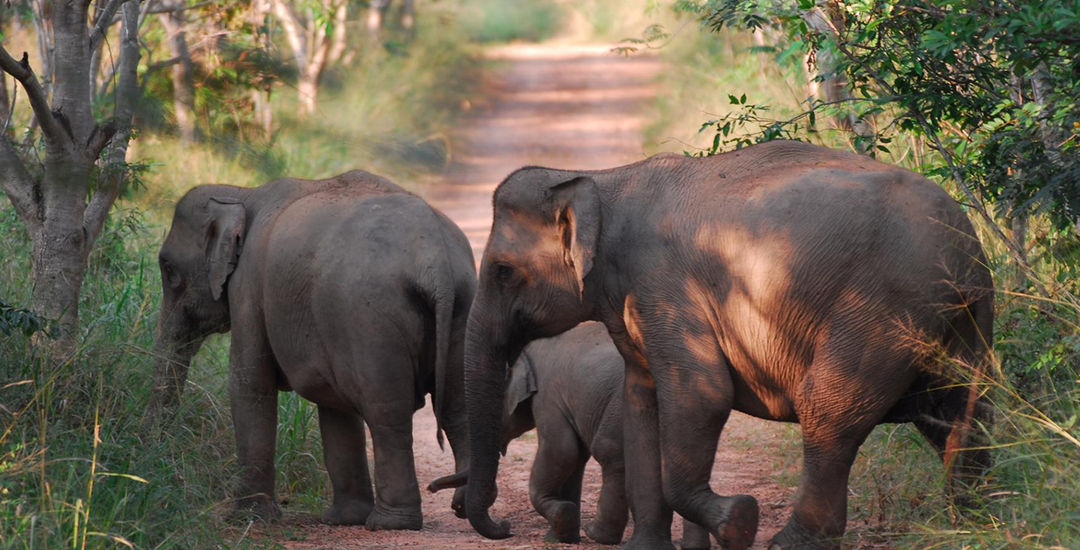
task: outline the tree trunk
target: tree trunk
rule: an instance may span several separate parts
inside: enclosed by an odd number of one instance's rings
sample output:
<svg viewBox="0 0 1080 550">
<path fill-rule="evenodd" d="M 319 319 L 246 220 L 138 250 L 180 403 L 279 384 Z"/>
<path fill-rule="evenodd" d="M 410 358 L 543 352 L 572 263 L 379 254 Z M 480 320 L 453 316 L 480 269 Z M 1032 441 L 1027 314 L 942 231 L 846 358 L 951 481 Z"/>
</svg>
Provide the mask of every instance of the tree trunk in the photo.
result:
<svg viewBox="0 0 1080 550">
<path fill-rule="evenodd" d="M 193 82 L 193 65 L 186 39 L 184 3 L 171 4 L 172 11 L 161 14 L 159 18 L 166 32 L 170 55 L 178 61 L 172 67 L 173 101 L 177 127 L 183 145 L 189 145 L 196 140 Z"/>
<path fill-rule="evenodd" d="M 821 84 L 813 87 L 820 90 L 822 99 L 825 103 L 836 104 L 842 103 L 852 98 L 850 87 L 845 75 L 840 72 L 840 64 L 834 52 L 827 47 L 815 51 L 816 63 Z M 802 18 L 813 31 L 839 41 L 844 30 L 844 22 L 835 0 L 818 1 L 818 7 L 803 12 Z M 855 146 L 858 153 L 866 153 L 870 151 L 873 137 L 876 133 L 868 122 L 857 115 L 854 110 L 844 108 L 835 118 L 838 127 L 854 133 L 856 137 Z"/>
<path fill-rule="evenodd" d="M 92 39 L 87 23 L 89 2 L 57 2 L 37 13 L 37 29 L 52 29 L 54 35 L 41 37 L 39 42 L 51 51 L 53 81 L 51 106 L 48 92 L 31 68 L 26 54 L 17 62 L 0 44 L 0 68 L 20 81 L 45 142 L 44 170 L 39 180 L 32 174 L 4 133 L 0 137 L 0 183 L 27 228 L 32 244 L 32 308 L 40 315 L 57 323 L 59 339 L 44 346 L 53 365 L 67 358 L 75 349 L 79 299 L 90 250 L 119 191 L 123 170 L 113 167 L 102 177 L 88 202 L 94 168 L 106 146 L 116 137 L 107 160 L 112 163 L 123 162 L 137 87 L 136 69 L 139 56 L 137 37 L 139 10 L 136 0 L 110 0 L 99 14 Z M 123 8 L 123 26 L 115 106 L 116 125 L 98 125 L 92 109 L 91 56 L 98 42 L 103 39 L 117 9 Z"/>
<path fill-rule="evenodd" d="M 54 209 L 46 220 L 40 232 L 32 236 L 32 278 L 34 282 L 32 297 L 32 308 L 38 314 L 57 323 L 58 339 L 45 345 L 47 354 L 56 361 L 66 358 L 75 350 L 78 321 L 78 303 L 85 271 L 88 245 L 81 225 L 81 214 L 68 205 Z"/>
<path fill-rule="evenodd" d="M 333 16 L 333 23 L 329 25 L 320 25 L 311 8 L 304 10 L 303 14 L 284 0 L 272 0 L 273 13 L 281 23 L 296 62 L 299 75 L 297 84 L 301 115 L 309 115 L 314 113 L 317 106 L 318 80 L 324 68 L 340 58 L 345 48 L 344 34 L 347 15 L 346 3 L 340 0 L 322 0 L 319 9 Z"/>
<path fill-rule="evenodd" d="M 309 65 L 301 69 L 299 76 L 297 86 L 301 109 L 301 113 L 306 116 L 316 113 L 317 103 L 319 68 Z"/>
</svg>

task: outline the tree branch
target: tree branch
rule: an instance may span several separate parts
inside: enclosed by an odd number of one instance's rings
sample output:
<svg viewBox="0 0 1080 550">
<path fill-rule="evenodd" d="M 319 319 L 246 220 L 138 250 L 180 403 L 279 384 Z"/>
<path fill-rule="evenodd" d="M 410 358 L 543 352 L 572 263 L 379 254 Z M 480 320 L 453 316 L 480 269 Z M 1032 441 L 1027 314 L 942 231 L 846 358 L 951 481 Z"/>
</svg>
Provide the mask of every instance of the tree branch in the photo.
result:
<svg viewBox="0 0 1080 550">
<path fill-rule="evenodd" d="M 39 230 L 42 222 L 38 215 L 38 202 L 33 195 L 34 181 L 13 146 L 5 134 L 0 136 L 0 185 L 10 200 L 18 215 L 31 234 Z"/>
<path fill-rule="evenodd" d="M 126 153 L 130 136 L 135 102 L 139 91 L 137 69 L 140 56 L 138 33 L 140 22 L 140 9 L 137 1 L 129 0 L 124 3 L 122 11 L 123 22 L 119 72 L 114 111 L 114 127 L 95 128 L 86 152 L 96 159 L 106 144 L 110 144 L 105 161 L 106 169 L 101 182 L 87 206 L 84 216 L 84 227 L 91 242 L 96 240 L 112 207 L 118 196 L 126 173 Z M 99 134 L 105 134 L 114 132 L 110 139 L 94 138 Z M 101 148 L 93 149 L 100 143 Z"/>
<path fill-rule="evenodd" d="M 68 133 L 63 128 L 55 116 L 49 105 L 45 92 L 30 66 L 28 60 L 28 55 L 25 51 L 21 60 L 17 61 L 11 56 L 4 47 L 0 44 L 0 69 L 11 75 L 22 84 L 34 113 L 38 120 L 46 137 L 52 140 L 57 140 Z"/>
<path fill-rule="evenodd" d="M 114 18 L 116 12 L 119 8 L 126 0 L 110 0 L 95 22 L 90 37 L 90 47 L 91 51 L 96 50 L 104 39 L 108 29 L 111 25 L 115 23 Z"/>
<path fill-rule="evenodd" d="M 303 71 L 309 60 L 308 44 L 305 38 L 306 30 L 298 14 L 288 5 L 281 0 L 271 0 L 271 7 L 285 30 L 286 38 L 290 45 L 297 63 L 298 70 Z"/>
</svg>

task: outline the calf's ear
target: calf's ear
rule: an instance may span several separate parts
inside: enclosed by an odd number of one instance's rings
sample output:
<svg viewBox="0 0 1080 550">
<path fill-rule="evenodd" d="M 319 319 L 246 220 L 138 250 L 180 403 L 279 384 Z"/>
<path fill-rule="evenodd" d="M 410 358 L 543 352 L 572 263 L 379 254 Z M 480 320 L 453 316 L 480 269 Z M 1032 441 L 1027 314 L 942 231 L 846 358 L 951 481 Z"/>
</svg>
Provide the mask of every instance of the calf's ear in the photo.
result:
<svg viewBox="0 0 1080 550">
<path fill-rule="evenodd" d="M 208 279 L 213 300 L 220 300 L 229 276 L 235 268 L 242 249 L 246 225 L 246 214 L 244 205 L 235 199 L 211 198 L 207 205 L 207 213 L 205 254 L 207 259 Z"/>
</svg>

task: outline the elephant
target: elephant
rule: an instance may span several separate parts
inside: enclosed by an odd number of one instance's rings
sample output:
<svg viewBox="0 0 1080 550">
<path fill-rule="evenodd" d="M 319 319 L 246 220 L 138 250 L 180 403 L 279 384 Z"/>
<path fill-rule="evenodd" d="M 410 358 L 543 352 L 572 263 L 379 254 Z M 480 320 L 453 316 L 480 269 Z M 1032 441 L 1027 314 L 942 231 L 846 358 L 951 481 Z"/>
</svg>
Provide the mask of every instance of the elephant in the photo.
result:
<svg viewBox="0 0 1080 550">
<path fill-rule="evenodd" d="M 706 527 L 723 547 L 748 548 L 756 537 L 759 509 L 752 495 L 718 496 L 708 484 L 721 431 L 732 409 L 765 419 L 801 424 L 804 463 L 791 517 L 770 543 L 772 548 L 834 548 L 845 530 L 847 482 L 857 450 L 876 424 L 911 421 L 940 453 L 954 496 L 975 490 L 990 457 L 980 441 L 980 422 L 991 422 L 979 380 L 986 373 L 992 337 L 994 291 L 982 248 L 966 215 L 945 191 L 921 175 L 867 157 L 800 142 L 776 140 L 705 158 L 659 155 L 622 167 L 587 172 L 527 166 L 510 174 L 495 190 L 493 224 L 479 270 L 480 281 L 467 326 L 465 358 L 466 398 L 471 455 L 465 507 L 471 526 L 488 539 L 510 537 L 509 524 L 491 519 L 503 418 L 489 403 L 504 399 L 506 372 L 531 340 L 556 335 L 588 319 L 603 322 L 625 362 L 623 419 L 627 489 L 635 527 L 625 549 L 671 549 L 671 512 Z"/>
<path fill-rule="evenodd" d="M 532 341 L 511 368 L 503 410 L 503 454 L 508 443 L 533 428 L 537 430 L 538 446 L 529 483 L 530 498 L 535 509 L 550 522 L 551 528 L 546 538 L 551 541 L 573 543 L 580 541 L 580 502 L 584 469 L 589 457 L 594 457 L 602 469 L 602 483 L 595 519 L 584 527 L 589 538 L 601 544 L 616 544 L 621 541 L 628 519 L 623 452 L 622 412 L 623 360 L 601 323 L 586 322 L 558 336 Z M 709 548 L 709 534 L 700 527 L 686 521 L 682 545 L 683 550 Z M 428 488 L 433 491 L 465 485 L 468 477 L 459 473 L 434 480 Z"/>
<path fill-rule="evenodd" d="M 471 247 L 459 227 L 419 198 L 382 177 L 357 170 L 324 180 L 280 179 L 255 188 L 203 184 L 188 191 L 177 204 L 172 224 L 159 254 L 163 294 L 157 329 L 152 410 L 164 411 L 179 400 L 192 357 L 209 334 L 231 331 L 229 390 L 240 472 L 235 512 L 273 521 L 281 516 L 274 489 L 274 454 L 278 391 L 293 391 L 317 405 L 325 462 L 332 486 L 332 503 L 322 519 L 330 524 L 364 524 L 371 529 L 421 529 L 421 503 L 412 454 L 412 417 L 431 393 L 441 447 L 446 433 L 459 471 L 467 468 L 469 456 L 463 389 L 463 345 L 465 324 L 477 281 Z M 374 456 L 374 494 L 365 447 L 365 423 L 371 434 Z M 464 492 L 454 500 L 460 514 Z"/>
</svg>

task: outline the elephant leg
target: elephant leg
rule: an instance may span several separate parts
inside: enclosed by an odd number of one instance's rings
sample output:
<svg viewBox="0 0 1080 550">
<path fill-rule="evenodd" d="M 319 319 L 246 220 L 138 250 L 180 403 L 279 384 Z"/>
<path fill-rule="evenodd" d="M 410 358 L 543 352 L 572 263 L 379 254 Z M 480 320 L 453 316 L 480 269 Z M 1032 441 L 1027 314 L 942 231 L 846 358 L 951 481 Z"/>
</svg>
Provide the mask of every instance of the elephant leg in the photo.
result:
<svg viewBox="0 0 1080 550">
<path fill-rule="evenodd" d="M 365 431 L 362 419 L 357 413 L 340 411 L 319 405 L 318 412 L 326 467 L 331 481 L 333 502 L 330 508 L 323 516 L 323 521 L 330 524 L 356 525 L 365 523 L 374 505 L 374 498 L 368 464 L 365 441 Z"/>
<path fill-rule="evenodd" d="M 622 539 L 629 516 L 626 492 L 626 477 L 621 448 L 619 448 L 617 460 L 600 462 L 602 473 L 602 484 L 597 504 L 596 518 L 585 526 L 585 531 L 588 537 L 594 541 L 603 544 L 618 544 Z"/>
<path fill-rule="evenodd" d="M 277 411 L 276 365 L 260 329 L 237 322 L 233 327 L 230 352 L 229 387 L 230 407 L 234 426 L 239 464 L 242 469 L 237 493 L 236 514 L 250 514 L 267 521 L 279 519 L 282 515 L 275 496 L 274 463 Z"/>
<path fill-rule="evenodd" d="M 770 549 L 832 549 L 841 547 L 840 538 L 845 530 L 847 485 L 849 473 L 861 440 L 843 439 L 836 437 L 835 433 L 823 434 L 816 431 L 804 429 L 804 464 L 793 513 L 786 525 L 770 542 Z"/>
<path fill-rule="evenodd" d="M 545 538 L 550 541 L 572 543 L 580 541 L 580 486 L 583 474 L 584 464 L 581 458 L 582 453 L 574 432 L 569 426 L 560 426 L 556 429 L 545 429 L 541 432 L 530 478 L 530 499 L 535 510 L 548 521 L 551 527 Z M 571 487 L 576 481 L 577 489 Z"/>
<path fill-rule="evenodd" d="M 885 414 L 899 399 L 897 388 L 907 387 L 901 376 L 911 359 L 874 351 L 872 339 L 861 339 L 858 346 L 849 341 L 835 343 L 818 352 L 801 387 L 802 396 L 795 404 L 803 433 L 804 463 L 792 516 L 784 528 L 770 541 L 770 548 L 788 549 L 792 548 L 807 549 L 839 548 L 846 525 L 848 478 L 859 447 Z M 852 369 L 865 364 L 867 371 L 891 373 L 897 380 L 892 384 L 876 383 Z"/>
<path fill-rule="evenodd" d="M 683 535 L 680 546 L 682 550 L 706 550 L 710 548 L 711 544 L 710 534 L 707 529 L 699 525 L 688 520 L 684 520 L 683 527 Z"/>
<path fill-rule="evenodd" d="M 730 367 L 718 347 L 704 354 L 704 339 L 699 339 L 691 345 L 660 348 L 652 351 L 651 364 L 664 366 L 655 374 L 659 401 L 659 424 L 663 488 L 665 498 L 672 508 L 686 519 L 709 529 L 723 547 L 734 550 L 749 548 L 756 535 L 759 511 L 756 499 L 747 495 L 724 496 L 716 495 L 708 485 L 721 431 L 730 414 L 733 401 L 733 384 L 729 374 Z M 706 358 L 713 358 L 716 364 L 703 364 Z M 691 348 L 697 350 L 694 356 L 686 355 Z"/>
<path fill-rule="evenodd" d="M 625 482 L 635 526 L 630 539 L 623 548 L 627 550 L 675 550 L 671 540 L 672 511 L 664 500 L 660 473 L 661 469 L 657 399 L 653 377 L 644 360 L 633 349 L 628 356 L 619 345 L 624 359 L 629 358 L 626 365 L 623 409 L 625 449 L 634 449 L 625 456 L 626 477 Z"/>
<path fill-rule="evenodd" d="M 406 400 L 393 408 L 400 409 L 388 414 L 375 413 L 365 414 L 372 436 L 375 463 L 374 472 L 376 492 L 375 508 L 368 517 L 366 527 L 372 530 L 397 529 L 419 530 L 422 526 L 421 502 L 418 483 L 416 478 L 412 446 L 412 400 Z"/>
<path fill-rule="evenodd" d="M 626 490 L 626 478 L 623 446 L 622 419 L 622 396 L 617 396 L 609 403 L 590 445 L 590 450 L 601 467 L 602 483 L 597 505 L 596 517 L 584 527 L 589 538 L 601 544 L 618 544 L 622 539 L 629 516 L 629 511 Z"/>
<path fill-rule="evenodd" d="M 359 405 L 371 434 L 374 460 L 375 507 L 365 523 L 368 529 L 375 530 L 405 529 L 418 530 L 422 527 L 421 499 L 415 472 L 412 438 L 413 430 L 412 418 L 415 410 L 415 383 L 411 374 L 415 369 L 413 362 L 401 349 L 376 340 L 365 345 L 363 350 L 356 352 L 355 357 L 362 357 L 370 375 L 362 387 Z"/>
</svg>

